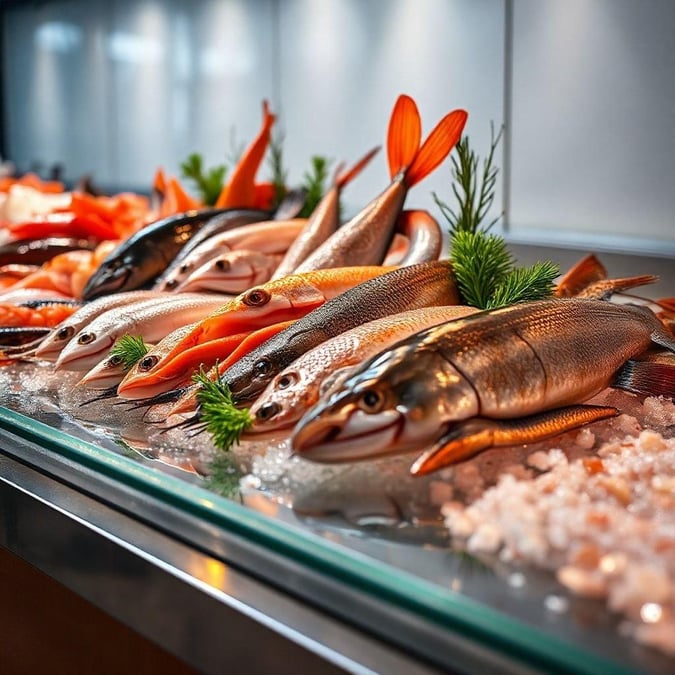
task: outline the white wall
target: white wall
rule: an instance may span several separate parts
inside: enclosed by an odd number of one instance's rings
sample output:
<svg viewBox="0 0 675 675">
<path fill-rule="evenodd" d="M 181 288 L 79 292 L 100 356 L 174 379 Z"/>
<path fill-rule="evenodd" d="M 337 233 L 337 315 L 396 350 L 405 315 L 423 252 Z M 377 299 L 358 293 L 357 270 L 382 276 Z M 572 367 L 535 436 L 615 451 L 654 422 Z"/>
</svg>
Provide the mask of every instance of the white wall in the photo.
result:
<svg viewBox="0 0 675 675">
<path fill-rule="evenodd" d="M 508 236 L 515 241 L 557 241 L 596 248 L 643 249 L 675 256 L 675 86 L 675 52 L 669 43 L 675 31 L 674 0 L 281 0 L 60 0 L 42 5 L 28 4 L 7 8 L 4 43 L 8 75 L 5 84 L 9 155 L 24 169 L 32 162 L 64 162 L 70 179 L 90 170 L 103 185 L 146 189 L 158 163 L 175 173 L 188 152 L 201 151 L 211 165 L 230 154 L 232 128 L 239 143 L 248 141 L 259 129 L 261 98 L 270 98 L 285 133 L 285 155 L 292 182 L 299 182 L 314 153 L 351 163 L 374 144 L 383 144 L 390 110 L 398 93 L 407 91 L 419 101 L 425 132 L 448 110 L 463 106 L 471 112 L 467 131 L 479 152 L 487 150 L 490 122 L 508 121 L 508 154 L 502 171 L 509 193 L 498 193 L 498 208 L 509 205 Z M 348 213 L 356 210 L 388 182 L 384 151 L 344 195 Z M 409 194 L 409 204 L 434 209 L 431 189 L 450 199 L 449 162 Z"/>
</svg>

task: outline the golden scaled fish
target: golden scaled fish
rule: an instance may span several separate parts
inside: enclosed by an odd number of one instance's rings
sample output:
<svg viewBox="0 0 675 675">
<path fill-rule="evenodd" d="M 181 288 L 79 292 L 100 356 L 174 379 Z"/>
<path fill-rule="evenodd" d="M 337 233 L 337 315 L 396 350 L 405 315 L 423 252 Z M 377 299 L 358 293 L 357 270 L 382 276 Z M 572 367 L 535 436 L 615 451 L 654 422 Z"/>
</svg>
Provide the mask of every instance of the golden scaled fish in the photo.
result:
<svg viewBox="0 0 675 675">
<path fill-rule="evenodd" d="M 359 364 L 388 346 L 428 327 L 480 311 L 469 306 L 455 305 L 448 306 L 421 308 L 395 314 L 371 321 L 340 334 L 318 345 L 301 356 L 275 377 L 251 408 L 253 424 L 246 434 L 254 435 L 291 428 L 313 404 L 318 401 L 321 391 L 337 378 L 349 372 L 351 367 Z"/>
<path fill-rule="evenodd" d="M 523 304 L 481 313 L 425 330 L 368 360 L 299 422 L 292 439 L 294 451 L 311 460 L 327 462 L 352 461 L 428 448 L 410 469 L 413 474 L 425 474 L 468 458 L 487 448 L 534 442 L 587 423 L 619 414 L 615 408 L 578 405 L 611 384 L 614 375 L 626 361 L 646 350 L 653 342 L 675 352 L 675 341 L 667 335 L 657 317 L 647 308 L 588 299 L 556 299 Z"/>
</svg>

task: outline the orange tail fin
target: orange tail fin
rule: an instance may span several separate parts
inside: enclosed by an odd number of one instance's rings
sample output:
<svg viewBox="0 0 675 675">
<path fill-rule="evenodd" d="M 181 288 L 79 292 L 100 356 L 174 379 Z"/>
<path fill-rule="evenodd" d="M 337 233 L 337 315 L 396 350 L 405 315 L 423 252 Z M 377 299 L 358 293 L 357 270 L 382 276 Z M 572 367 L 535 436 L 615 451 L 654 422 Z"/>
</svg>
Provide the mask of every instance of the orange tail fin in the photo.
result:
<svg viewBox="0 0 675 675">
<path fill-rule="evenodd" d="M 166 180 L 164 172 L 162 167 L 160 167 L 156 170 L 153 182 L 153 190 L 161 194 L 164 194 L 166 190 Z"/>
<path fill-rule="evenodd" d="M 405 183 L 409 188 L 421 181 L 437 167 L 447 156 L 460 138 L 468 116 L 466 111 L 459 109 L 449 113 L 437 124 L 415 156 L 406 173 Z"/>
<path fill-rule="evenodd" d="M 244 152 L 239 162 L 235 168 L 229 181 L 224 187 L 216 203 L 216 207 L 220 208 L 243 207 L 253 207 L 255 199 L 254 179 L 265 153 L 270 140 L 271 130 L 276 118 L 270 111 L 268 102 L 263 100 L 263 124 L 258 135 Z"/>
<path fill-rule="evenodd" d="M 607 279 L 607 270 L 594 254 L 590 254 L 574 265 L 561 279 L 556 288 L 555 295 L 558 297 L 568 297 L 576 295 L 592 283 Z"/>
<path fill-rule="evenodd" d="M 675 297 L 670 298 L 663 298 L 654 302 L 667 311 L 675 313 Z"/>
<path fill-rule="evenodd" d="M 396 101 L 389 124 L 387 139 L 387 145 L 388 161 L 391 177 L 396 176 L 399 172 L 408 168 L 419 149 L 421 138 L 421 121 L 418 109 L 413 99 L 406 95 L 401 95 Z"/>
<path fill-rule="evenodd" d="M 380 150 L 380 145 L 371 150 L 352 167 L 348 171 L 343 171 L 344 165 L 342 164 L 336 168 L 336 174 L 334 180 L 334 185 L 339 189 L 341 189 L 359 174 L 367 165 L 371 160 Z"/>
</svg>

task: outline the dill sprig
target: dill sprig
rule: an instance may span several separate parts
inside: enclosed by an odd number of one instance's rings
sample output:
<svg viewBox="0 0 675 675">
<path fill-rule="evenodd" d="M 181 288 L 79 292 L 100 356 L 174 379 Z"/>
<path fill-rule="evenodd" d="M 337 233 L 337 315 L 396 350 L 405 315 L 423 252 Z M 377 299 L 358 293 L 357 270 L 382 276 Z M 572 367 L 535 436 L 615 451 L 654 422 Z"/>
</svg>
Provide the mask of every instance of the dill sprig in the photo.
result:
<svg viewBox="0 0 675 675">
<path fill-rule="evenodd" d="M 236 497 L 239 493 L 240 480 L 242 473 L 235 457 L 229 453 L 217 453 L 209 465 L 209 474 L 204 483 L 206 488 L 223 496 L 232 499 Z"/>
<path fill-rule="evenodd" d="M 510 270 L 497 286 L 485 307 L 489 309 L 505 306 L 516 303 L 531 301 L 546 298 L 552 295 L 555 287 L 553 281 L 560 273 L 559 267 L 550 261 L 536 263 L 529 267 L 518 268 Z"/>
<path fill-rule="evenodd" d="M 214 380 L 210 379 L 206 372 L 201 367 L 199 372 L 193 375 L 193 381 L 202 387 L 197 395 L 201 413 L 207 430 L 212 437 L 214 445 L 218 448 L 226 451 L 239 442 L 242 433 L 252 425 L 253 421 L 248 409 L 237 409 L 234 405 L 231 393 L 226 383 L 220 381 L 218 377 Z"/>
<path fill-rule="evenodd" d="M 299 217 L 309 217 L 312 213 L 324 195 L 326 188 L 326 183 L 329 167 L 331 162 L 325 157 L 321 156 L 311 156 L 311 170 L 304 172 L 302 188 L 306 190 L 307 194 L 303 208 L 299 213 Z"/>
<path fill-rule="evenodd" d="M 148 353 L 149 349 L 142 336 L 134 336 L 126 334 L 118 339 L 110 351 L 110 357 L 116 356 L 120 358 L 124 369 L 128 370 Z"/>
<path fill-rule="evenodd" d="M 488 223 L 484 222 L 494 202 L 498 168 L 494 165 L 495 153 L 502 136 L 504 127 L 497 133 L 491 123 L 491 142 L 487 157 L 481 163 L 479 157 L 470 146 L 468 137 L 462 138 L 456 147 L 456 153 L 452 157 L 453 192 L 458 206 L 455 210 L 433 193 L 434 200 L 449 224 L 450 242 L 450 258 L 453 264 L 453 274 L 461 296 L 467 304 L 483 309 L 491 309 L 517 303 L 551 297 L 553 290 L 553 280 L 559 273 L 559 268 L 550 261 L 536 263 L 530 267 L 518 268 L 502 236 L 487 233 L 501 219 L 502 213 Z"/>
<path fill-rule="evenodd" d="M 275 194 L 274 201 L 274 205 L 278 206 L 287 195 L 287 184 L 288 170 L 285 168 L 283 158 L 283 145 L 284 137 L 283 133 L 279 133 L 271 138 L 269 146 L 269 162 L 272 172 L 272 180 Z"/>
<path fill-rule="evenodd" d="M 453 181 L 452 190 L 458 205 L 456 211 L 440 199 L 435 192 L 431 194 L 448 223 L 451 236 L 460 231 L 476 232 L 483 222 L 494 202 L 496 183 L 499 169 L 494 164 L 495 153 L 503 134 L 504 126 L 500 127 L 499 132 L 495 135 L 494 123 L 491 123 L 491 142 L 489 152 L 482 165 L 482 169 L 479 176 L 479 156 L 470 148 L 468 136 L 463 137 L 456 146 L 456 152 L 451 156 Z M 500 220 L 503 214 L 500 214 L 482 228 L 487 231 Z"/>
<path fill-rule="evenodd" d="M 222 190 L 227 174 L 227 167 L 225 164 L 216 166 L 207 170 L 204 167 L 202 155 L 193 152 L 180 166 L 183 177 L 190 179 L 194 182 L 202 200 L 207 205 L 214 205 L 216 202 Z"/>
</svg>

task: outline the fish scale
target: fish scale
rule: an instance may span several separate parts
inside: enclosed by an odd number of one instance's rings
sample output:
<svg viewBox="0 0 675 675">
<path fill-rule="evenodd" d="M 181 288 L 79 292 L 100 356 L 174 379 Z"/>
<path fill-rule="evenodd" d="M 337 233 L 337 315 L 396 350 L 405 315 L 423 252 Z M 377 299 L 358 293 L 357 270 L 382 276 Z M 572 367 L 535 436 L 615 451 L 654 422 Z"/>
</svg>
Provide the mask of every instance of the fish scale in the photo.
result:
<svg viewBox="0 0 675 675">
<path fill-rule="evenodd" d="M 305 352 L 327 339 L 368 321 L 415 308 L 458 304 L 459 296 L 451 274 L 452 266 L 448 260 L 425 263 L 397 269 L 363 283 L 329 301 L 245 356 L 222 375 L 221 379 L 229 385 L 235 401 L 239 403 L 253 400 L 276 374 Z M 257 363 L 264 359 L 270 369 L 263 373 Z"/>
</svg>

